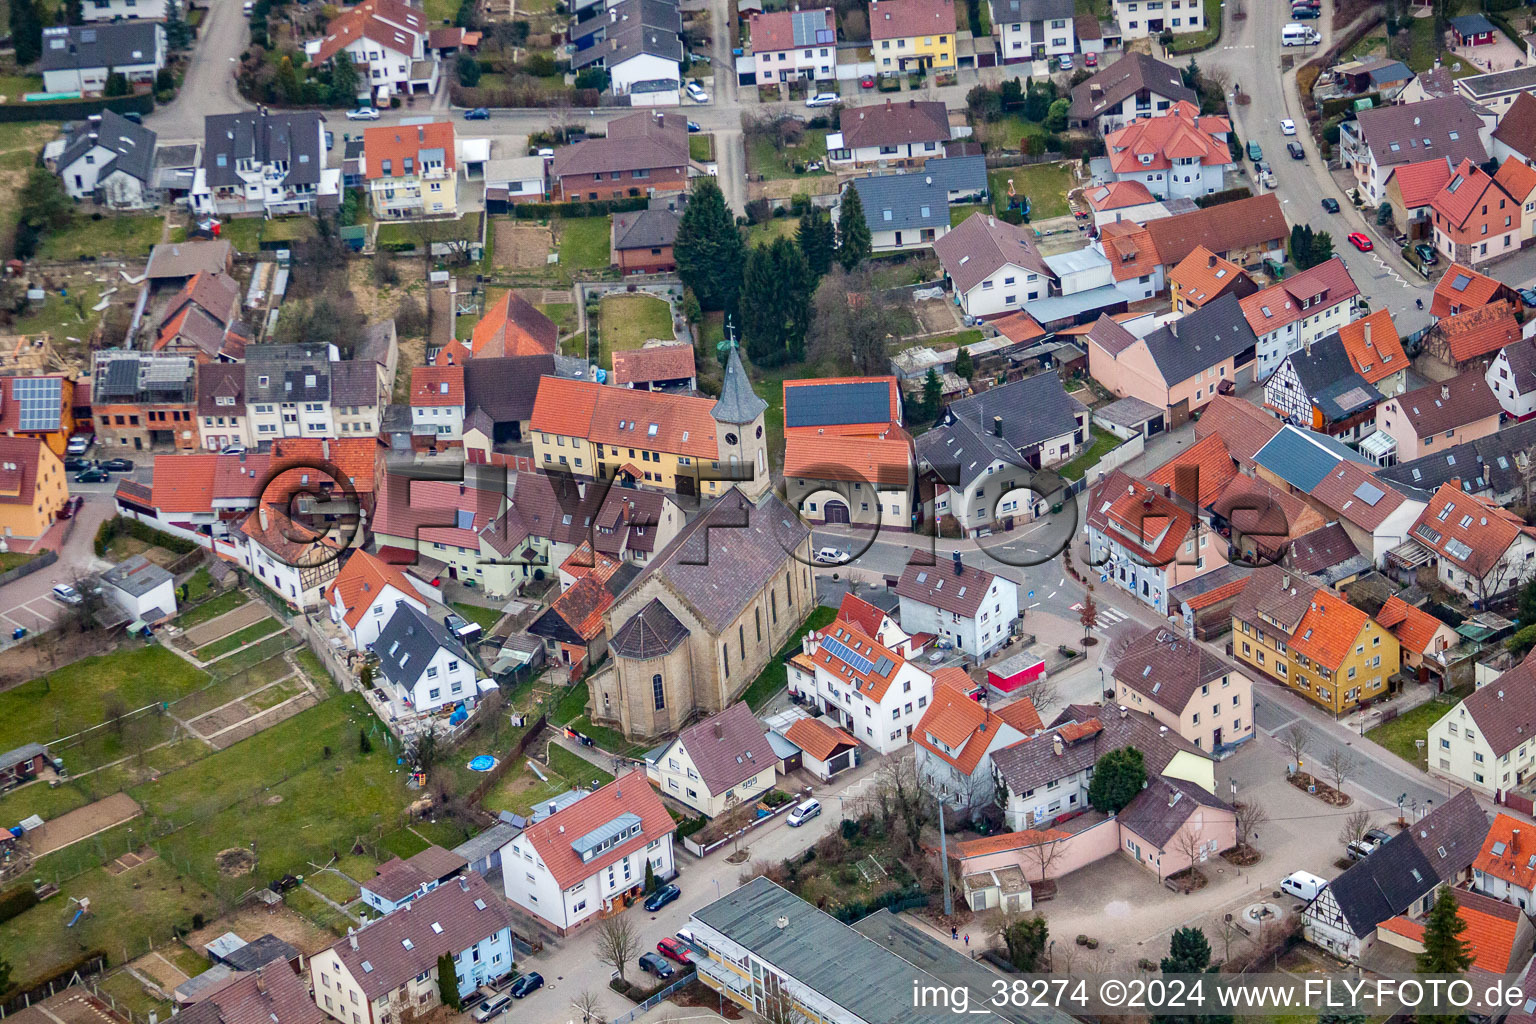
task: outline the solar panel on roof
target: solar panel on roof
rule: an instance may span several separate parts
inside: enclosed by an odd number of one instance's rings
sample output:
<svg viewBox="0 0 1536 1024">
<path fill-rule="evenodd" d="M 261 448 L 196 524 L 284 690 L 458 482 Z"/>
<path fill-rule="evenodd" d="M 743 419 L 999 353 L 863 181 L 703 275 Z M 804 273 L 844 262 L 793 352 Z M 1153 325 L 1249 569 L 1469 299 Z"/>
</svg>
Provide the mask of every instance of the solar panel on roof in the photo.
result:
<svg viewBox="0 0 1536 1024">
<path fill-rule="evenodd" d="M 1458 274 L 1452 283 L 1452 289 L 1459 291 L 1465 290 L 1472 280 L 1470 276 L 1466 274 Z"/>
<path fill-rule="evenodd" d="M 1367 504 L 1373 506 L 1384 496 L 1384 491 L 1378 487 L 1368 482 L 1362 482 L 1354 492 L 1354 496 L 1363 501 Z"/>
<path fill-rule="evenodd" d="M 873 667 L 873 661 L 853 651 L 840 641 L 829 637 L 823 637 L 821 644 L 822 648 L 840 659 L 846 664 L 862 674 L 867 674 Z"/>
<path fill-rule="evenodd" d="M 874 667 L 875 673 L 882 676 L 889 672 L 894 663 L 889 658 L 882 656 L 876 663 Z"/>
<path fill-rule="evenodd" d="M 60 378 L 19 378 L 12 381 L 12 396 L 20 405 L 19 430 L 56 430 L 60 424 L 61 382 Z"/>
<path fill-rule="evenodd" d="M 138 360 L 133 358 L 111 360 L 108 364 L 106 376 L 102 389 L 105 394 L 113 396 L 131 396 L 137 391 L 138 377 Z"/>
</svg>

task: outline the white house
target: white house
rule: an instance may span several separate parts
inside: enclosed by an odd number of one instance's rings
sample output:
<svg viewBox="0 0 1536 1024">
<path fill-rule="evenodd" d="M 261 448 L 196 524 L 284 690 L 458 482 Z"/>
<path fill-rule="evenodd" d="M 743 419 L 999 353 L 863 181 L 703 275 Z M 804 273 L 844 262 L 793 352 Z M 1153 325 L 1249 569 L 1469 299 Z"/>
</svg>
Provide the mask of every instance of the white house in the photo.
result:
<svg viewBox="0 0 1536 1024">
<path fill-rule="evenodd" d="M 413 435 L 426 435 L 435 444 L 444 445 L 462 441 L 464 414 L 464 368 L 460 365 L 415 367 L 412 372 L 410 405 Z"/>
<path fill-rule="evenodd" d="M 1192 199 L 1221 190 L 1226 173 L 1236 167 L 1227 141 L 1231 126 L 1225 117 L 1201 115 L 1198 105 L 1183 99 L 1158 116 L 1137 119 L 1106 136 L 1107 155 L 1091 162 L 1090 169 L 1096 179 L 1105 182 L 1137 182 L 1158 199 L 1185 198 Z"/>
<path fill-rule="evenodd" d="M 335 436 L 331 406 L 331 365 L 329 347 L 316 344 L 265 344 L 250 346 L 246 353 L 243 390 L 248 430 L 258 442 L 281 437 L 328 438 Z"/>
<path fill-rule="evenodd" d="M 840 116 L 840 130 L 828 134 L 826 141 L 829 162 L 838 165 L 897 167 L 917 166 L 929 159 L 945 156 L 945 144 L 953 138 L 947 108 L 943 102 L 910 99 L 904 103 L 886 103 L 845 108 Z"/>
<path fill-rule="evenodd" d="M 391 913 L 462 874 L 469 865 L 465 857 L 433 845 L 407 859 L 394 858 L 380 865 L 373 877 L 359 883 L 362 901 L 381 914 Z"/>
<path fill-rule="evenodd" d="M 132 619 L 151 624 L 173 617 L 177 609 L 174 576 L 142 555 L 135 555 L 103 573 L 101 579 L 107 597 Z"/>
<path fill-rule="evenodd" d="M 264 109 L 252 112 L 206 116 L 202 164 L 195 173 L 188 200 L 197 215 L 259 214 L 273 216 L 295 213 L 314 213 L 339 202 L 342 167 L 326 167 L 326 136 L 324 116 L 314 111 L 272 112 Z"/>
<path fill-rule="evenodd" d="M 853 622 L 838 619 L 821 631 L 812 630 L 802 640 L 802 654 L 814 664 L 814 700 L 837 724 L 864 744 L 884 755 L 907 745 L 933 694 L 933 677 L 897 652 L 876 642 Z"/>
<path fill-rule="evenodd" d="M 644 891 L 648 864 L 655 879 L 671 879 L 676 873 L 673 842 L 676 825 L 642 772 L 630 772 L 533 823 L 501 850 L 502 873 L 507 898 L 544 925 L 563 935 L 622 908 L 622 901 Z"/>
<path fill-rule="evenodd" d="M 236 529 L 230 530 L 230 540 L 235 544 L 236 560 L 261 583 L 283 598 L 290 606 L 301 609 L 318 607 L 324 586 L 339 572 L 339 556 L 343 545 L 337 539 L 342 530 L 333 527 L 329 534 L 321 534 L 291 520 L 286 511 L 267 501 L 259 501 L 256 508 L 247 514 Z"/>
<path fill-rule="evenodd" d="M 930 707 L 919 722 L 913 738 L 917 769 L 928 791 L 959 810 L 974 810 L 993 805 L 997 790 L 991 754 L 1024 739 L 1043 726 L 1031 701 L 1026 697 L 1006 706 L 1002 711 L 994 714 L 968 695 L 970 678 L 959 668 L 940 669 Z"/>
<path fill-rule="evenodd" d="M 1005 64 L 1073 53 L 1077 47 L 1074 26 L 1074 6 L 1071 0 L 990 0 L 993 29 L 1001 49 L 1000 59 Z"/>
<path fill-rule="evenodd" d="M 1536 726 L 1536 664 L 1521 663 L 1473 692 L 1428 728 L 1428 768 L 1431 773 L 1469 787 L 1485 795 L 1502 794 L 1525 784 L 1536 765 L 1536 737 L 1531 730 Z"/>
<path fill-rule="evenodd" d="M 684 728 L 678 735 L 646 755 L 646 775 L 661 792 L 711 818 L 753 800 L 775 785 L 777 760 L 764 727 L 745 702 L 739 702 L 718 713 Z"/>
<path fill-rule="evenodd" d="M 1536 413 L 1536 342 L 1524 336 L 1520 342 L 1506 346 L 1497 353 L 1485 372 L 1485 380 L 1498 399 L 1501 407 L 1511 420 L 1524 421 Z"/>
<path fill-rule="evenodd" d="M 94 199 L 116 209 L 139 209 L 146 205 L 153 182 L 156 136 L 154 132 L 130 121 L 113 111 L 103 110 L 99 124 L 78 126 L 62 143 L 62 149 L 52 164 L 68 194 L 76 200 Z"/>
<path fill-rule="evenodd" d="M 631 105 L 675 105 L 684 55 L 681 39 L 682 23 L 677 4 L 642 0 L 618 0 L 592 15 L 573 22 L 570 35 L 572 71 L 594 68 L 607 69 L 613 95 L 632 95 Z"/>
<path fill-rule="evenodd" d="M 800 10 L 801 8 L 752 14 L 749 21 L 750 49 L 755 65 L 757 83 L 762 84 L 809 79 L 828 81 L 836 78 L 837 58 L 836 19 L 832 8 Z"/>
<path fill-rule="evenodd" d="M 438 591 L 395 565 L 385 562 L 375 555 L 359 549 L 352 553 L 339 573 L 324 590 L 323 596 L 331 617 L 354 650 L 365 651 L 375 642 L 399 605 L 404 603 L 431 617 L 438 617 L 442 611 Z"/>
<path fill-rule="evenodd" d="M 1178 101 L 1199 102 L 1198 94 L 1184 85 L 1179 69 L 1137 51 L 1128 51 L 1122 56 L 1072 88 L 1068 118 L 1070 126 L 1088 128 L 1106 136 L 1137 118 L 1151 117 L 1168 110 Z"/>
<path fill-rule="evenodd" d="M 425 14 L 398 0 L 366 0 L 355 7 L 346 8 L 326 25 L 326 36 L 305 42 L 306 57 L 313 67 L 329 63 L 339 52 L 346 51 L 359 72 L 360 98 L 370 95 L 378 103 L 387 105 L 395 96 L 436 92 L 441 67 L 437 54 L 428 45 L 428 29 Z"/>
<path fill-rule="evenodd" d="M 1421 512 L 1410 533 L 1411 539 L 1427 553 L 1441 583 L 1480 606 L 1521 586 L 1536 570 L 1536 528 L 1526 526 L 1522 519 L 1506 509 L 1462 490 L 1458 479 L 1442 484 Z"/>
<path fill-rule="evenodd" d="M 1263 381 L 1277 371 L 1286 356 L 1339 330 L 1354 319 L 1359 291 L 1342 259 L 1336 257 L 1245 297 L 1240 300 L 1243 313 L 1258 340 L 1257 348 L 1256 379 Z"/>
<path fill-rule="evenodd" d="M 1011 225 L 992 216 L 979 214 L 967 218 L 959 225 L 934 241 L 933 248 L 953 286 L 962 310 L 972 317 L 983 318 L 1017 311 L 1026 303 L 1049 295 L 1054 273 L 1038 251 L 1031 227 Z"/>
<path fill-rule="evenodd" d="M 486 199 L 488 204 L 503 202 L 509 206 L 522 202 L 544 202 L 547 194 L 546 169 L 546 158 L 534 156 L 494 159 L 487 162 L 485 172 Z"/>
<path fill-rule="evenodd" d="M 1202 0 L 1113 0 L 1112 14 L 1120 29 L 1125 40 L 1139 39 L 1170 32 L 1176 35 L 1199 31 L 1206 28 Z"/>
<path fill-rule="evenodd" d="M 1453 168 L 1466 158 L 1479 165 L 1485 162 L 1497 117 L 1491 111 L 1483 111 L 1459 94 L 1408 104 L 1388 104 L 1359 112 L 1357 119 L 1341 124 L 1339 154 L 1343 167 L 1351 169 L 1366 205 L 1376 205 L 1385 198 L 1388 182 L 1399 166 L 1431 159 L 1447 158 Z"/>
<path fill-rule="evenodd" d="M 1225 561 L 1212 546 L 1212 534 L 1191 502 L 1176 494 L 1166 492 L 1115 469 L 1092 490 L 1085 523 L 1092 568 L 1106 581 L 1166 615 L 1169 611 L 1168 594 L 1170 589 L 1213 569 Z M 1217 535 L 1216 548 L 1226 547 Z"/>
<path fill-rule="evenodd" d="M 926 565 L 914 559 L 908 563 L 895 589 L 900 601 L 900 618 L 905 629 L 915 632 L 931 633 L 952 643 L 956 649 L 978 660 L 984 659 L 1010 637 L 1018 614 L 1018 586 L 1010 580 L 964 564 L 957 558 L 949 565 Z"/>
<path fill-rule="evenodd" d="M 81 19 L 87 22 L 105 22 L 136 19 L 149 21 L 164 20 L 173 0 L 85 0 L 81 8 Z"/>
<path fill-rule="evenodd" d="M 512 916 L 507 906 L 479 875 L 466 874 L 425 894 L 404 909 L 370 922 L 310 958 L 309 973 L 314 999 L 327 1016 L 343 1024 L 385 1024 L 428 1011 L 440 1001 L 439 958 L 444 952 L 453 957 L 458 995 L 467 996 L 481 985 L 500 981 L 513 971 Z"/>
<path fill-rule="evenodd" d="M 419 610 L 411 604 L 402 602 L 397 607 L 370 648 L 379 658 L 380 679 L 375 685 L 387 684 L 394 688 L 396 697 L 417 713 L 429 714 L 439 708 L 477 697 L 476 666 L 471 656 L 451 629 L 438 619 Z"/>
<path fill-rule="evenodd" d="M 950 216 L 946 186 L 920 171 L 852 179 L 846 187 L 857 191 L 871 235 L 872 251 L 877 252 L 913 251 L 928 248 L 950 231 Z"/>
<path fill-rule="evenodd" d="M 42 51 L 39 65 L 43 73 L 44 91 L 51 93 L 79 93 L 85 96 L 100 96 L 111 73 L 123 74 L 130 84 L 153 84 L 158 71 L 166 64 L 166 40 L 163 26 L 154 22 L 122 22 L 115 23 L 49 27 L 43 30 Z"/>
<path fill-rule="evenodd" d="M 1473 884 L 1476 890 L 1497 899 L 1516 904 L 1525 911 L 1536 909 L 1536 864 L 1532 863 L 1536 850 L 1536 837 L 1527 823 L 1499 812 L 1494 820 L 1473 867 Z"/>
</svg>

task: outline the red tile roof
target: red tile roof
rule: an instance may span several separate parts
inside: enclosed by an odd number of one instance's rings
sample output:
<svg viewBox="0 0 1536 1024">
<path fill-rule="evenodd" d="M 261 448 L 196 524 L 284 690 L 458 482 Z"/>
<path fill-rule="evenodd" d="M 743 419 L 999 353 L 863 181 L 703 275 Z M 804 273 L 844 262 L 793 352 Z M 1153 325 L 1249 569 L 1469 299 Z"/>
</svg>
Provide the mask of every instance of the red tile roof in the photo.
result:
<svg viewBox="0 0 1536 1024">
<path fill-rule="evenodd" d="M 1173 160 L 1198 160 L 1202 166 L 1221 166 L 1233 162 L 1227 142 L 1217 135 L 1230 132 L 1230 125 L 1224 117 L 1200 117 L 1198 107 L 1187 101 L 1178 101 L 1167 112 L 1158 116 L 1137 119 L 1106 137 L 1107 156 L 1112 170 L 1118 174 L 1135 174 L 1147 171 L 1165 171 L 1171 169 Z"/>
<path fill-rule="evenodd" d="M 1084 199 L 1094 211 L 1100 212 L 1153 203 L 1157 201 L 1143 183 L 1135 181 L 1117 181 L 1085 190 Z"/>
<path fill-rule="evenodd" d="M 1276 193 L 1266 193 L 1208 208 L 1148 221 L 1147 228 L 1152 235 L 1162 265 L 1169 266 L 1179 263 L 1196 247 L 1202 245 L 1219 254 L 1273 243 L 1282 244 L 1290 233 Z"/>
<path fill-rule="evenodd" d="M 952 47 L 956 30 L 956 15 L 953 0 L 871 0 L 868 7 L 870 32 L 873 40 L 893 39 L 947 35 Z"/>
<path fill-rule="evenodd" d="M 567 889 L 663 836 L 675 831 L 676 825 L 642 772 L 631 771 L 552 815 L 528 826 L 522 836 L 533 848 L 562 889 Z M 633 838 L 610 848 L 584 862 L 572 847 L 574 842 L 627 812 L 641 817 L 641 833 Z"/>
<path fill-rule="evenodd" d="M 1431 310 L 1432 318 L 1439 319 L 1489 304 L 1500 298 L 1513 301 L 1514 293 L 1504 284 L 1460 263 L 1452 263 L 1434 289 Z"/>
<path fill-rule="evenodd" d="M 551 377 L 542 378 L 530 422 L 532 430 L 588 439 L 597 443 L 645 448 L 701 458 L 719 458 L 712 399 L 613 387 L 591 382 Z"/>
<path fill-rule="evenodd" d="M 1148 566 L 1166 566 L 1172 564 L 1179 548 L 1196 524 L 1192 506 L 1175 496 L 1165 496 L 1162 487 L 1150 485 L 1115 469 L 1092 492 L 1088 505 L 1087 524 L 1114 539 Z"/>
<path fill-rule="evenodd" d="M 1447 158 L 1443 157 L 1399 166 L 1392 171 L 1406 206 L 1410 211 L 1428 205 L 1450 179 L 1452 171 Z"/>
<path fill-rule="evenodd" d="M 877 486 L 904 487 L 909 486 L 914 461 L 912 440 L 900 427 L 893 427 L 880 437 L 848 436 L 815 436 L 786 430 L 784 442 L 784 476 L 810 479 L 873 483 Z"/>
<path fill-rule="evenodd" d="M 1167 486 L 1202 508 L 1211 505 L 1239 473 L 1225 441 L 1219 434 L 1211 434 L 1187 448 L 1183 449 L 1147 477 L 1148 482 L 1156 486 Z M 1179 483 L 1182 476 L 1187 482 L 1192 475 L 1196 486 L 1189 489 Z M 1182 474 L 1178 472 L 1180 468 L 1186 471 Z"/>
<path fill-rule="evenodd" d="M 1293 650 L 1332 670 L 1337 670 L 1350 652 L 1357 638 L 1370 622 L 1370 616 L 1363 611 L 1349 604 L 1336 594 L 1326 589 L 1318 589 L 1313 595 L 1310 605 L 1288 642 Z"/>
<path fill-rule="evenodd" d="M 1431 550 L 1439 557 L 1480 579 L 1488 575 L 1505 555 L 1521 534 L 1536 537 L 1536 528 L 1527 527 L 1522 519 L 1506 509 L 1463 491 L 1455 484 L 1447 482 L 1437 489 L 1410 532 L 1412 539 Z"/>
<path fill-rule="evenodd" d="M 1257 336 L 1261 337 L 1283 329 L 1289 324 L 1359 295 L 1359 291 L 1342 259 L 1336 256 L 1331 259 L 1266 288 L 1240 300 L 1244 315 Z"/>
<path fill-rule="evenodd" d="M 784 735 L 786 739 L 815 760 L 826 762 L 843 748 L 856 748 L 859 742 L 841 729 L 829 726 L 820 719 L 802 718 L 794 721 Z"/>
<path fill-rule="evenodd" d="M 1464 311 L 1441 319 L 1433 327 L 1444 339 L 1454 362 L 1461 364 L 1495 352 L 1518 341 L 1521 336 L 1521 329 L 1510 304 L 1502 301 Z"/>
<path fill-rule="evenodd" d="M 1507 193 L 1519 203 L 1523 204 L 1536 189 L 1536 171 L 1521 161 L 1513 157 L 1508 157 L 1494 175 L 1494 180 Z"/>
<path fill-rule="evenodd" d="M 162 514 L 209 512 L 212 508 L 214 496 L 214 473 L 220 456 L 213 453 L 194 453 L 182 455 L 160 455 L 155 458 L 152 504 Z"/>
<path fill-rule="evenodd" d="M 1494 194 L 1491 199 L 1506 196 L 1493 179 L 1465 157 L 1444 186 L 1429 203 L 1438 218 L 1443 217 L 1451 227 L 1458 229 L 1466 226 L 1468 220 L 1483 202 L 1491 189 Z"/>
<path fill-rule="evenodd" d="M 327 586 L 323 593 L 325 601 L 333 606 L 339 602 L 344 611 L 343 619 L 349 628 L 355 629 L 370 607 L 373 599 L 390 585 L 407 597 L 423 601 L 417 588 L 411 584 L 402 570 L 359 548 L 352 553 L 338 575 Z"/>
<path fill-rule="evenodd" d="M 422 150 L 442 150 L 444 167 L 451 177 L 456 168 L 455 146 L 456 142 L 455 128 L 452 122 L 440 121 L 425 124 L 370 127 L 364 130 L 364 158 L 367 179 L 373 180 L 421 175 L 423 161 Z M 407 170 L 407 160 L 411 169 Z"/>
<path fill-rule="evenodd" d="M 1169 286 L 1178 285 L 1182 295 L 1199 305 L 1219 296 L 1235 282 L 1247 278 L 1245 272 L 1237 265 L 1216 255 L 1203 246 L 1198 246 L 1168 273 Z"/>
<path fill-rule="evenodd" d="M 1045 728 L 1037 709 L 1031 700 L 1026 695 L 998 710 L 995 714 L 1006 723 L 1028 736 Z"/>
<path fill-rule="evenodd" d="M 8 504 L 34 506 L 36 482 L 43 458 L 57 459 L 50 450 L 46 457 L 43 453 L 45 443 L 42 438 L 20 436 L 16 437 L 0 437 L 0 504 Z M 58 472 L 63 472 L 61 465 Z"/>
<path fill-rule="evenodd" d="M 1457 889 L 1454 893 L 1457 904 L 1457 913 L 1466 926 L 1460 937 L 1466 949 L 1473 957 L 1472 968 L 1503 975 L 1521 966 L 1512 962 L 1522 911 L 1517 907 L 1465 889 Z M 1421 943 L 1425 930 L 1424 922 L 1397 915 L 1382 923 L 1379 927 Z"/>
<path fill-rule="evenodd" d="M 1104 248 L 1104 254 L 1110 261 L 1112 275 L 1116 281 L 1132 280 L 1150 274 L 1160 265 L 1161 261 L 1151 234 L 1147 229 L 1130 222 L 1121 222 L 1104 226 L 1101 232 L 1101 243 Z"/>
<path fill-rule="evenodd" d="M 844 596 L 837 612 L 836 619 L 853 625 L 866 635 L 878 640 L 883 622 L 887 617 L 887 613 L 848 591 Z"/>
<path fill-rule="evenodd" d="M 361 38 L 366 38 L 396 52 L 409 56 L 414 54 L 414 42 L 410 34 L 426 34 L 425 14 L 398 0 L 367 0 L 356 7 L 346 9 L 326 25 L 327 33 L 311 63 L 321 64 L 329 60 L 344 47 Z"/>
<path fill-rule="evenodd" d="M 989 321 L 989 325 L 1014 344 L 1021 344 L 1043 337 L 1048 333 L 1029 313 L 1020 310 Z"/>
<path fill-rule="evenodd" d="M 1536 830 L 1527 822 L 1499 813 L 1495 817 L 1481 850 L 1473 865 L 1474 869 L 1528 891 L 1536 888 Z"/>
<path fill-rule="evenodd" d="M 669 344 L 614 352 L 612 356 L 613 369 L 610 382 L 619 385 L 694 378 L 695 374 L 694 350 L 691 345 Z"/>
<path fill-rule="evenodd" d="M 1403 647 L 1420 654 L 1429 652 L 1436 634 L 1445 624 L 1427 612 L 1406 603 L 1398 595 L 1392 595 L 1376 616 L 1379 624 L 1393 633 Z"/>
<path fill-rule="evenodd" d="M 410 404 L 414 407 L 462 407 L 464 403 L 464 368 L 460 365 L 444 366 L 422 366 L 413 368 L 411 376 L 411 397 Z"/>
<path fill-rule="evenodd" d="M 805 45 L 804 41 L 797 42 L 794 36 L 794 11 L 786 10 L 753 14 L 750 19 L 750 46 L 753 53 L 782 50 L 792 50 Z M 826 45 L 835 47 L 835 17 L 830 9 L 825 9 L 822 30 L 833 33 Z M 811 8 L 804 13 L 816 13 Z"/>
<path fill-rule="evenodd" d="M 1201 417 L 1195 424 L 1195 435 L 1198 440 L 1218 433 L 1226 440 L 1229 450 L 1243 465 L 1253 465 L 1253 456 L 1283 428 L 1282 422 L 1249 402 L 1230 396 L 1218 395 L 1208 403 Z"/>
<path fill-rule="evenodd" d="M 974 840 L 965 841 L 955 844 L 956 855 L 959 859 L 964 860 L 1062 841 L 1072 838 L 1072 833 L 1053 829 L 1027 830 L 1000 834 Z"/>
<path fill-rule="evenodd" d="M 938 682 L 934 687 L 931 701 L 913 733 L 913 741 L 934 756 L 954 767 L 963 775 L 969 776 L 995 741 L 1005 723 L 1001 718 L 985 709 L 963 691 Z M 951 748 L 947 753 L 939 743 Z M 938 742 L 929 741 L 929 734 Z"/>
<path fill-rule="evenodd" d="M 1183 602 L 1189 609 L 1197 611 L 1241 594 L 1248 581 L 1248 576 L 1243 576 L 1189 598 Z"/>
<path fill-rule="evenodd" d="M 907 662 L 902 655 L 876 641 L 850 621 L 834 621 L 819 635 L 836 641 L 864 657 L 863 667 L 845 660 L 831 649 L 818 643 L 812 654 L 812 659 L 818 667 L 845 680 L 853 680 L 865 697 L 877 704 L 882 700 L 891 683 Z M 888 665 L 884 672 L 877 671 L 875 665 Z"/>
<path fill-rule="evenodd" d="M 509 291 L 487 309 L 475 327 L 465 355 L 465 347 L 462 342 L 456 342 L 444 349 L 454 349 L 454 361 L 461 362 L 472 356 L 523 356 L 556 354 L 558 347 L 558 329 L 552 320 L 514 291 Z"/>
<path fill-rule="evenodd" d="M 1354 369 L 1367 381 L 1374 384 L 1406 367 L 1408 361 L 1389 310 L 1383 308 L 1344 326 L 1338 333 Z"/>
</svg>

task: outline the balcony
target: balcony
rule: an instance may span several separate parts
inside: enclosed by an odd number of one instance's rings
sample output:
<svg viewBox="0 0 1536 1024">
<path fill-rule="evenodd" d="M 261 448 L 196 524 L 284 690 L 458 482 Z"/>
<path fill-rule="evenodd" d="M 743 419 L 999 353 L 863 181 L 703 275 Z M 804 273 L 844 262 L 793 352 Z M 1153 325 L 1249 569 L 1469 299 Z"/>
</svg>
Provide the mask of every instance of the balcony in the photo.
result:
<svg viewBox="0 0 1536 1024">
<path fill-rule="evenodd" d="M 732 970 L 710 958 L 701 956 L 694 959 L 694 965 L 698 974 L 715 982 L 730 992 L 740 997 L 748 1003 L 752 1002 L 752 988 L 751 983 Z"/>
</svg>

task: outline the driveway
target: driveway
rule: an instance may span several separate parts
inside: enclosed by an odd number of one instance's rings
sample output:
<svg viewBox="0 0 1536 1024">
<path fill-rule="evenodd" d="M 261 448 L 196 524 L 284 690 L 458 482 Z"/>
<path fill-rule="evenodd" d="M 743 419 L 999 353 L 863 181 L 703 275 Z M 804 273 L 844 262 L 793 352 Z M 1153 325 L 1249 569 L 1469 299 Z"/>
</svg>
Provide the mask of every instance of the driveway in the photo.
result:
<svg viewBox="0 0 1536 1024">
<path fill-rule="evenodd" d="M 36 634 L 62 619 L 67 609 L 51 593 L 53 585 L 70 582 L 76 574 L 105 569 L 109 564 L 95 556 L 93 542 L 100 524 L 115 514 L 115 503 L 110 495 L 87 495 L 57 561 L 52 565 L 0 588 L 0 643 L 8 644 L 11 630 L 19 626 Z"/>
<path fill-rule="evenodd" d="M 146 118 L 146 125 L 158 133 L 161 143 L 203 141 L 204 119 L 207 115 L 236 112 L 254 108 L 237 91 L 234 75 L 240 53 L 249 45 L 249 24 L 242 12 L 240 0 L 211 0 L 199 35 L 192 49 L 186 76 L 175 102 L 157 109 Z"/>
</svg>

